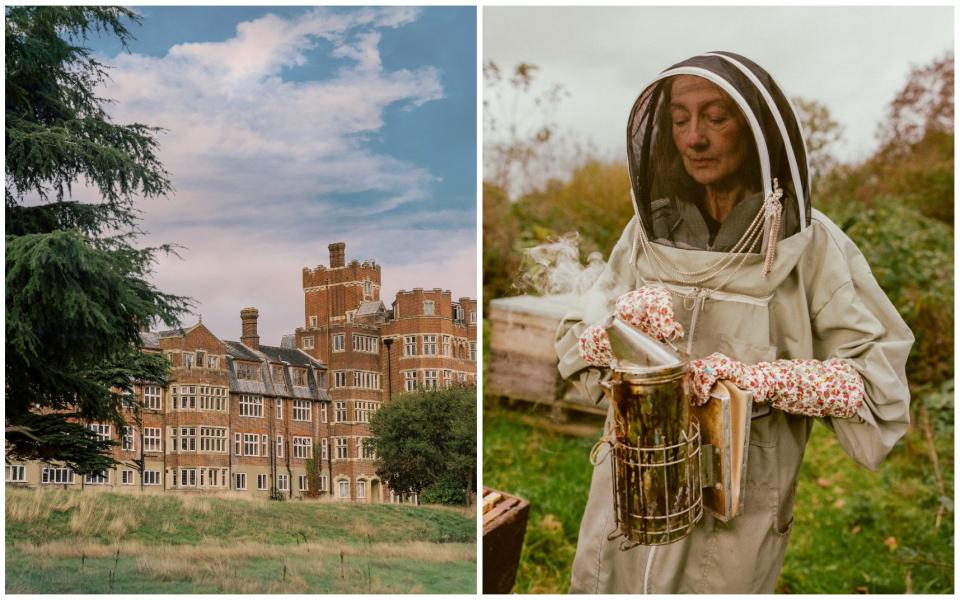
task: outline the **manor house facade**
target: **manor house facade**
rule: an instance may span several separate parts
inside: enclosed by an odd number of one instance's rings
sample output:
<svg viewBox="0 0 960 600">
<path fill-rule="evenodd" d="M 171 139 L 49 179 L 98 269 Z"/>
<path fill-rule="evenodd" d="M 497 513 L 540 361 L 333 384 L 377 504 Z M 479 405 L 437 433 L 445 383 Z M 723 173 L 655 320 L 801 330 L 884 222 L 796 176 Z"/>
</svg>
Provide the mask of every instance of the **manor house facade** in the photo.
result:
<svg viewBox="0 0 960 600">
<path fill-rule="evenodd" d="M 171 363 L 168 386 L 135 385 L 136 400 L 124 409 L 125 424 L 120 431 L 113 424 L 93 423 L 88 426 L 103 438 L 117 442 L 112 454 L 121 464 L 101 475 L 76 476 L 68 467 L 36 462 L 6 465 L 7 485 L 84 487 L 91 486 L 166 491 L 222 491 L 291 497 L 308 493 L 308 459 L 315 458 L 320 495 L 350 502 L 402 502 L 405 498 L 386 487 L 376 474 L 375 459 L 362 443 L 370 436 L 369 419 L 392 396 L 414 389 L 476 384 L 476 299 L 452 299 L 450 291 L 416 289 L 398 292 L 389 309 L 380 300 L 381 266 L 371 261 L 345 261 L 345 243 L 330 244 L 330 265 L 303 270 L 304 324 L 278 346 L 261 345 L 257 327 L 259 309 L 247 307 L 240 311 L 241 333 L 239 341 L 221 340 L 200 322 L 188 328 L 141 334 L 145 352 L 163 353 Z"/>
</svg>

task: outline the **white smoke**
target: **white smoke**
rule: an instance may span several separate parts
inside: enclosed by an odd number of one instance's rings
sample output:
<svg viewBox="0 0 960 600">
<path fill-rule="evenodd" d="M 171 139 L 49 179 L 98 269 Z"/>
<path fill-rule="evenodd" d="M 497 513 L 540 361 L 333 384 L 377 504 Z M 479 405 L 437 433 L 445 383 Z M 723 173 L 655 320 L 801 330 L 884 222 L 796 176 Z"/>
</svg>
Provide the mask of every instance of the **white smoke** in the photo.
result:
<svg viewBox="0 0 960 600">
<path fill-rule="evenodd" d="M 524 291 L 538 296 L 557 295 L 581 295 L 587 292 L 595 283 L 603 272 L 605 265 L 601 252 L 593 252 L 588 255 L 586 264 L 581 263 L 579 245 L 580 241 L 578 232 L 570 232 L 539 245 L 524 250 L 518 279 L 515 286 Z"/>
</svg>

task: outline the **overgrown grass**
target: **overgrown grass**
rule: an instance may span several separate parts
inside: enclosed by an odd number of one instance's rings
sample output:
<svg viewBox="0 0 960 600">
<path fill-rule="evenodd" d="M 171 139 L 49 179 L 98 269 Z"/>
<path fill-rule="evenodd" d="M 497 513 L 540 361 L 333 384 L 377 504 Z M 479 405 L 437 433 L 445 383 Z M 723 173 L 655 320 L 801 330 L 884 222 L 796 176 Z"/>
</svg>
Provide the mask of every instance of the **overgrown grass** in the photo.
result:
<svg viewBox="0 0 960 600">
<path fill-rule="evenodd" d="M 306 502 L 273 503 L 210 497 L 163 495 L 136 496 L 93 491 L 33 490 L 6 490 L 6 591 L 10 593 L 322 593 L 330 592 L 401 593 L 473 593 L 476 587 L 475 519 L 472 514 L 443 508 L 388 505 L 353 505 Z"/>
<path fill-rule="evenodd" d="M 793 593 L 953 593 L 953 432 L 941 430 L 934 440 L 947 493 L 941 496 L 923 431 L 913 428 L 876 473 L 860 468 L 842 452 L 831 432 L 817 424 L 804 459 L 795 513 L 795 523 L 777 591 Z M 522 414 L 488 404 L 484 416 L 484 484 L 527 498 L 532 505 L 515 591 L 529 593 L 566 592 L 591 474 L 588 453 L 601 428 L 598 422 L 595 437 L 575 438 L 536 427 Z"/>
</svg>

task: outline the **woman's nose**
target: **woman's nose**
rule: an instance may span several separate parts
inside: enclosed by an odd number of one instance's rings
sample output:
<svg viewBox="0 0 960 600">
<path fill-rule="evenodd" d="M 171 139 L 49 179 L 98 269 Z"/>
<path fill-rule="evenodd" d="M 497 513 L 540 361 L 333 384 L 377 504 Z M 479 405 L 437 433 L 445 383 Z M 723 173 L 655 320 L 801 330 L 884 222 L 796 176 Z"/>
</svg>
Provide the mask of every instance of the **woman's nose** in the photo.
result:
<svg viewBox="0 0 960 600">
<path fill-rule="evenodd" d="M 702 120 L 695 117 L 692 117 L 689 122 L 683 137 L 683 143 L 689 147 L 700 147 L 706 145 L 708 141 L 704 131 L 704 124 Z"/>
</svg>

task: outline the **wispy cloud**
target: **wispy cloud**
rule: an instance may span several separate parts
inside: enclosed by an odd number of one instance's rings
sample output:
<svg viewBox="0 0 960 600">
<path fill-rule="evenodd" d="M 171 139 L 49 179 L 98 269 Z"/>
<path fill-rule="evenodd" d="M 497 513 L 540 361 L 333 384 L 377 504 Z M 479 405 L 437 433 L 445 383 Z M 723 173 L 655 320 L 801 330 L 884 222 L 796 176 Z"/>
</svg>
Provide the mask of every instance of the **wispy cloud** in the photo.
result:
<svg viewBox="0 0 960 600">
<path fill-rule="evenodd" d="M 416 8 L 373 8 L 344 11 L 319 7 L 291 20 L 270 14 L 238 25 L 229 40 L 176 44 L 164 55 L 121 54 L 107 61 L 114 67 L 103 94 L 116 100 L 110 111 L 116 122 L 144 122 L 167 129 L 161 137 L 161 160 L 172 175 L 176 192 L 169 200 L 144 202 L 144 228 L 151 232 L 148 241 L 169 241 L 185 245 L 184 260 L 162 259 L 157 268 L 156 283 L 165 289 L 194 296 L 200 303 L 199 311 L 219 335 L 234 337 L 239 308 L 252 303 L 261 304 L 261 334 L 269 344 L 303 322 L 300 267 L 326 261 L 326 243 L 346 239 L 348 256 L 372 256 L 384 263 L 385 279 L 393 280 L 386 263 L 394 261 L 397 274 L 433 271 L 433 283 L 416 283 L 429 288 L 457 280 L 461 293 L 475 295 L 473 208 L 455 212 L 456 222 L 445 221 L 417 204 L 429 197 L 438 176 L 400 156 L 393 156 L 376 144 L 390 106 L 412 110 L 445 97 L 440 72 L 433 67 L 385 69 L 379 47 L 384 30 L 408 25 L 418 18 Z M 317 67 L 315 77 L 292 77 L 298 68 Z M 468 251 L 445 252 L 451 236 Z M 445 272 L 470 272 L 472 279 Z M 398 281 L 396 287 L 414 287 Z"/>
</svg>

